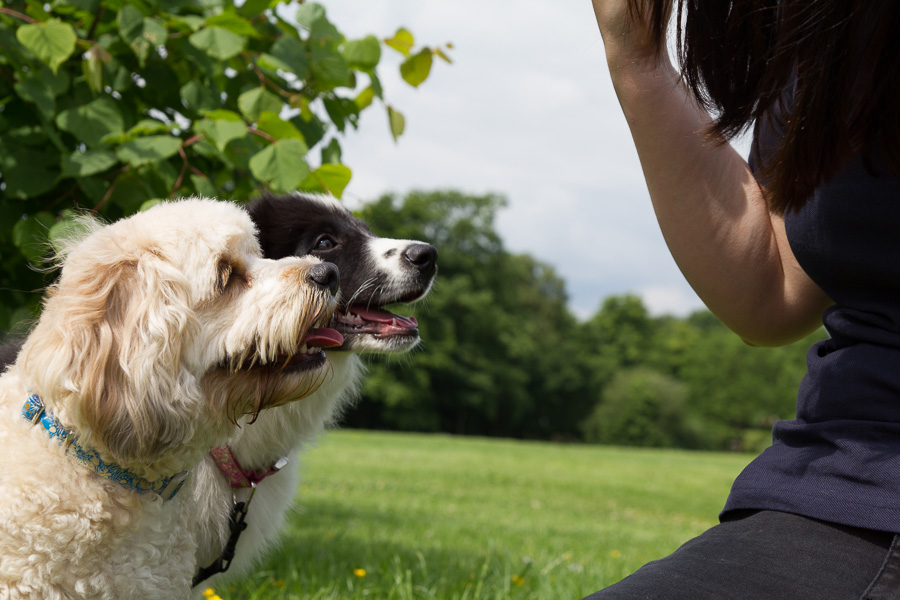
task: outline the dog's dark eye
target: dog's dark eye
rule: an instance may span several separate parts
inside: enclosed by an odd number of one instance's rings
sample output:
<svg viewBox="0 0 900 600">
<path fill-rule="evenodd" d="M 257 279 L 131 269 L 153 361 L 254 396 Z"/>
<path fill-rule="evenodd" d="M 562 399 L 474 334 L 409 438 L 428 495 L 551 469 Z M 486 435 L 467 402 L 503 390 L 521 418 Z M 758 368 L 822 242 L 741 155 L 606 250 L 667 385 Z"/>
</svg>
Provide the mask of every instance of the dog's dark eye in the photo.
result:
<svg viewBox="0 0 900 600">
<path fill-rule="evenodd" d="M 313 250 L 320 251 L 329 250 L 334 248 L 338 244 L 330 237 L 326 235 L 322 236 L 315 242 Z"/>
</svg>

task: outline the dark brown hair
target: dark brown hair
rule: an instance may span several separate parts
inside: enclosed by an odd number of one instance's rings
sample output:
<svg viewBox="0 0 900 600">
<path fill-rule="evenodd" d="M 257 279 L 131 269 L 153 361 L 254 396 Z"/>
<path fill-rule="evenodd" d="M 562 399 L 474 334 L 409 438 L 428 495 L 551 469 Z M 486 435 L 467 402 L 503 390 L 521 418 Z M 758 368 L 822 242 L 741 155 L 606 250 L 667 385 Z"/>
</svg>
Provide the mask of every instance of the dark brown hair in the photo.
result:
<svg viewBox="0 0 900 600">
<path fill-rule="evenodd" d="M 811 196 L 816 187 L 829 179 L 857 152 L 870 162 L 877 153 L 895 174 L 900 174 L 900 2 L 889 0 L 629 0 L 633 16 L 647 21 L 658 52 L 664 47 L 668 16 L 673 13 L 677 24 L 676 49 L 684 80 L 698 100 L 716 119 L 709 133 L 722 141 L 730 140 L 779 102 L 785 88 L 796 75 L 795 94 L 784 115 L 785 129 L 782 143 L 762 173 L 771 210 L 779 213 L 800 208 Z"/>
</svg>

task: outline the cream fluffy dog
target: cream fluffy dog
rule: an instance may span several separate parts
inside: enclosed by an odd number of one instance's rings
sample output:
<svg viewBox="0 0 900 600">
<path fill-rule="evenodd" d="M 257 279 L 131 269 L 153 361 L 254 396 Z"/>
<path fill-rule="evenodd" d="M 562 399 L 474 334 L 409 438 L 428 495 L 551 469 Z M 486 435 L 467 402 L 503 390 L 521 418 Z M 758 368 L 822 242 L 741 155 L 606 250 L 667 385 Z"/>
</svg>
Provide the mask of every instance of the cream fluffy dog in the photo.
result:
<svg viewBox="0 0 900 600">
<path fill-rule="evenodd" d="M 328 362 L 320 348 L 340 344 L 340 334 L 325 327 L 335 310 L 336 268 L 315 258 L 287 258 L 276 261 L 261 258 L 254 225 L 243 210 L 226 202 L 190 200 L 164 204 L 108 226 L 90 225 L 88 234 L 65 249 L 61 276 L 45 298 L 43 314 L 12 367 L 0 379 L 0 598 L 61 599 L 186 598 L 196 569 L 198 506 L 185 491 L 173 495 L 185 475 L 217 444 L 229 436 L 238 417 L 309 396 L 327 377 Z"/>
</svg>

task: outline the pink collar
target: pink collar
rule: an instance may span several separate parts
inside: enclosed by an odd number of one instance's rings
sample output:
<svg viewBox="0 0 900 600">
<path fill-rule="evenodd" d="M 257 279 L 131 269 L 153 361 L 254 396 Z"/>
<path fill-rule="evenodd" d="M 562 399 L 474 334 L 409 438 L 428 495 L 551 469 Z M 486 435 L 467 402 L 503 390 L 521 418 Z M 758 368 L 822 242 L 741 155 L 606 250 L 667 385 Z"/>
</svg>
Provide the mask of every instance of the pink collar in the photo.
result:
<svg viewBox="0 0 900 600">
<path fill-rule="evenodd" d="M 245 470 L 236 459 L 228 446 L 221 446 L 211 448 L 210 453 L 219 468 L 233 488 L 249 488 L 254 487 L 265 478 L 277 472 L 287 464 L 287 458 L 280 459 L 266 470 L 262 471 Z"/>
</svg>

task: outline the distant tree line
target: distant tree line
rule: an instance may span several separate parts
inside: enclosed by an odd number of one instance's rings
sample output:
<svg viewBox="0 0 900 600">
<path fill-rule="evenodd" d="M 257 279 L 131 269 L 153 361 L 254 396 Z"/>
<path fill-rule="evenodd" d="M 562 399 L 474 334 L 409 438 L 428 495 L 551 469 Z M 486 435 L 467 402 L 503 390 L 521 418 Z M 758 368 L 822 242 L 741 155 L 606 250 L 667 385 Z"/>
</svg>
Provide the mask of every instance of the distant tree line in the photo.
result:
<svg viewBox="0 0 900 600">
<path fill-rule="evenodd" d="M 796 391 L 804 373 L 806 348 L 825 335 L 823 330 L 785 348 L 756 348 L 746 345 L 706 310 L 684 318 L 650 316 L 639 296 L 627 295 L 598 299 L 599 311 L 586 321 L 579 321 L 568 309 L 564 282 L 551 267 L 527 255 L 508 253 L 494 226 L 495 215 L 506 203 L 500 195 L 475 196 L 449 191 L 383 197 L 361 208 L 360 215 L 379 235 L 429 241 L 440 249 L 438 282 L 427 300 L 413 308 L 424 341 L 420 349 L 402 358 L 371 357 L 362 399 L 345 417 L 344 426 L 646 446 L 752 451 L 768 445 L 773 421 L 794 416 Z"/>
</svg>

